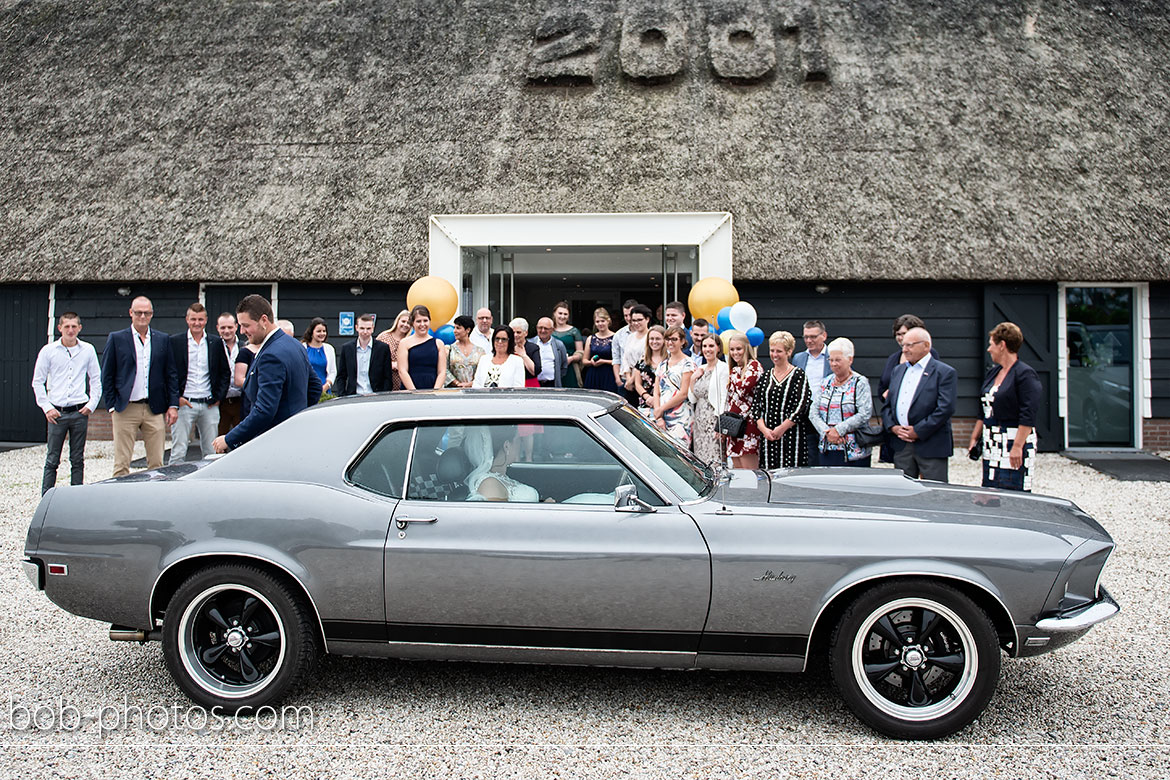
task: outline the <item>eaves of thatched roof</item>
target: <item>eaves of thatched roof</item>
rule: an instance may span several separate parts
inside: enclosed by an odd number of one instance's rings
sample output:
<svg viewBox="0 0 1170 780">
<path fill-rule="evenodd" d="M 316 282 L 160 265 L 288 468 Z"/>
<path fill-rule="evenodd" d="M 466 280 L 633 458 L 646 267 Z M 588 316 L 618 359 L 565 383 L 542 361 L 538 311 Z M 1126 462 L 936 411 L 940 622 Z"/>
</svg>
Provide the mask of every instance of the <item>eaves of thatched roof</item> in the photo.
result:
<svg viewBox="0 0 1170 780">
<path fill-rule="evenodd" d="M 0 200 L 0 281 L 264 279 L 407 280 L 427 272 L 427 216 L 439 213 L 731 211 L 735 218 L 735 275 L 747 279 L 844 279 L 1149 280 L 1170 278 L 1170 16 L 1162 0 L 968 1 L 795 0 L 791 2 L 484 0 L 53 2 L 31 0 L 0 6 Z M 590 48 L 583 57 L 556 58 L 555 48 L 579 33 Z M 559 40 L 557 22 L 575 34 Z"/>
</svg>

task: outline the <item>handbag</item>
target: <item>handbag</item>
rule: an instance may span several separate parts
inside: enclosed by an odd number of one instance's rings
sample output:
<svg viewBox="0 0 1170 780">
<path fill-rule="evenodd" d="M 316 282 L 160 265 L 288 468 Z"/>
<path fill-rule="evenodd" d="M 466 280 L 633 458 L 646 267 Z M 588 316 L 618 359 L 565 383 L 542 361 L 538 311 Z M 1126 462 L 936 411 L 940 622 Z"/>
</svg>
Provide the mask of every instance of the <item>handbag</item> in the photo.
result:
<svg viewBox="0 0 1170 780">
<path fill-rule="evenodd" d="M 725 411 L 719 414 L 716 424 L 716 431 L 720 434 L 732 438 L 742 438 L 746 431 L 746 418 L 741 414 L 733 412 Z M 729 374 L 728 381 L 728 385 L 726 389 L 727 396 L 730 396 L 731 379 Z"/>
<path fill-rule="evenodd" d="M 733 438 L 742 438 L 746 430 L 746 420 L 742 415 L 731 412 L 723 412 L 717 420 L 716 429 L 718 433 Z"/>
<path fill-rule="evenodd" d="M 854 430 L 855 440 L 859 447 L 866 448 L 882 444 L 885 442 L 886 433 L 884 427 L 880 424 L 870 422 L 855 431 Z"/>
</svg>

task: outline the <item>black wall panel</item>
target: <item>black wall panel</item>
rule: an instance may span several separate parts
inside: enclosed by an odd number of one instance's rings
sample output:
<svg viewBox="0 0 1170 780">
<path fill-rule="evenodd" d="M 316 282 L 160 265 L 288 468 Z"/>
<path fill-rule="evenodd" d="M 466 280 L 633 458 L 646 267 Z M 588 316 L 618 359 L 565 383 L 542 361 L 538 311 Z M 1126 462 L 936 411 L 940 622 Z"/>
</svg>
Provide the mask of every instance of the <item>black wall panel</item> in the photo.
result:
<svg viewBox="0 0 1170 780">
<path fill-rule="evenodd" d="M 129 310 L 133 298 L 143 295 L 151 299 L 155 313 L 149 327 L 170 334 L 186 331 L 185 315 L 187 307 L 198 300 L 198 283 L 132 283 L 127 284 L 60 284 L 56 286 L 55 317 L 67 311 L 77 312 L 82 318 L 81 339 L 93 344 L 100 357 L 104 350 L 108 333 L 131 326 Z M 118 289 L 129 289 L 129 295 L 120 295 Z"/>
<path fill-rule="evenodd" d="M 875 389 L 888 356 L 898 349 L 892 334 L 892 322 L 899 315 L 910 313 L 923 318 L 941 359 L 955 368 L 959 377 L 956 416 L 975 417 L 980 415 L 978 397 L 984 371 L 983 284 L 889 283 L 826 283 L 829 289 L 820 294 L 814 284 L 740 281 L 735 284 L 741 298 L 753 304 L 758 314 L 758 324 L 768 335 L 777 330 L 788 330 L 797 340 L 797 351 L 803 350 L 802 327 L 804 321 L 815 318 L 825 322 L 829 339 L 846 336 L 855 344 L 854 369 L 868 377 Z M 763 365 L 770 366 L 766 346 L 759 349 Z"/>
<path fill-rule="evenodd" d="M 1150 284 L 1149 300 L 1150 304 L 1151 354 L 1152 415 L 1156 418 L 1170 418 L 1170 284 L 1164 283 Z"/>
<path fill-rule="evenodd" d="M 984 286 L 984 314 L 983 331 L 985 335 L 1000 322 L 1009 321 L 1021 327 L 1025 341 L 1018 357 L 1037 371 L 1044 391 L 1044 407 L 1040 409 L 1037 424 L 1038 447 L 1042 451 L 1058 451 L 1064 447 L 1064 428 L 1059 416 L 1058 316 L 1058 286 L 1052 282 L 1031 284 L 989 284 Z M 984 353 L 985 370 L 992 367 L 990 356 Z"/>
<path fill-rule="evenodd" d="M 48 342 L 48 285 L 2 285 L 0 289 L 0 355 L 0 441 L 44 442 L 47 437 L 46 420 L 40 409 L 36 406 L 31 385 L 32 376 L 38 351 Z"/>
<path fill-rule="evenodd" d="M 398 312 L 406 307 L 406 295 L 410 284 L 361 283 L 361 295 L 353 295 L 349 289 L 355 284 L 294 283 L 282 282 L 279 286 L 278 316 L 293 322 L 296 335 L 300 337 L 311 319 L 318 316 L 325 319 L 331 338 L 336 340 L 338 333 L 338 318 L 340 312 L 353 312 L 355 317 L 365 313 L 374 313 L 377 317 L 375 333 L 391 327 Z"/>
</svg>

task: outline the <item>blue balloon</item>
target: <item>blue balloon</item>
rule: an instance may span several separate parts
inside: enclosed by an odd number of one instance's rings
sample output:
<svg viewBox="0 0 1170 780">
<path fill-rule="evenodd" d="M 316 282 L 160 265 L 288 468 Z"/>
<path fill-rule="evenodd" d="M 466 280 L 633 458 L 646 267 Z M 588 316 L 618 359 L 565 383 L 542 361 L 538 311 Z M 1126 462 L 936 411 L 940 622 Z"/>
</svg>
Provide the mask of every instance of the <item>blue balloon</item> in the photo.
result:
<svg viewBox="0 0 1170 780">
<path fill-rule="evenodd" d="M 765 334 L 763 330 L 758 327 L 753 327 L 747 330 L 746 335 L 752 347 L 758 347 L 765 341 Z"/>
<path fill-rule="evenodd" d="M 718 312 L 717 321 L 720 331 L 731 329 L 733 328 L 730 317 L 731 307 L 729 306 L 725 306 Z"/>
<path fill-rule="evenodd" d="M 436 338 L 448 345 L 455 343 L 455 337 L 453 327 L 450 323 L 442 326 L 436 331 L 433 332 Z"/>
</svg>

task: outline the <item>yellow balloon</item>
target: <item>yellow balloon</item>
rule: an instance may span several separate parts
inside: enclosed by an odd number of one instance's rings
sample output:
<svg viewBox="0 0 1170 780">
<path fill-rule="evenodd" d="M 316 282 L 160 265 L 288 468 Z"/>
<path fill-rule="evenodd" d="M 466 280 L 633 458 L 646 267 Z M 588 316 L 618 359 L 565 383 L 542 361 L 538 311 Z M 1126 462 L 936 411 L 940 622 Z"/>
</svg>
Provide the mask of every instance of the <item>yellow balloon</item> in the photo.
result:
<svg viewBox="0 0 1170 780">
<path fill-rule="evenodd" d="M 726 306 L 730 306 L 739 301 L 738 292 L 732 283 L 719 277 L 707 277 L 700 280 L 692 287 L 688 300 L 689 312 L 693 318 L 703 318 L 715 325 L 718 312 Z"/>
<path fill-rule="evenodd" d="M 730 340 L 733 335 L 742 335 L 739 331 L 732 329 L 728 329 L 719 333 L 718 335 L 723 344 L 724 354 L 727 354 L 730 346 Z"/>
<path fill-rule="evenodd" d="M 459 301 L 458 294 L 453 285 L 445 279 L 435 276 L 424 276 L 415 281 L 410 287 L 407 294 L 407 308 L 411 309 L 418 305 L 426 306 L 430 313 L 431 328 L 435 329 L 448 322 L 457 314 Z"/>
</svg>

